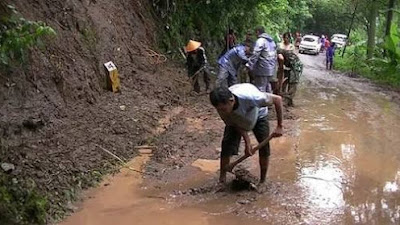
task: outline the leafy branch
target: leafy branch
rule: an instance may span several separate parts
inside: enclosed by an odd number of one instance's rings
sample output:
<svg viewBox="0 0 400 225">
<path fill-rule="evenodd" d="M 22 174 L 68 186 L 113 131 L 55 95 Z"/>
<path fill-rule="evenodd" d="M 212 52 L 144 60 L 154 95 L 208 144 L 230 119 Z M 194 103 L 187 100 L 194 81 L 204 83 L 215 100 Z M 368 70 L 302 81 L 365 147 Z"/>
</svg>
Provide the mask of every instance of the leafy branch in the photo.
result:
<svg viewBox="0 0 400 225">
<path fill-rule="evenodd" d="M 0 19 L 0 67 L 6 68 L 10 67 L 13 63 L 22 63 L 26 61 L 27 51 L 30 48 L 37 45 L 42 44 L 41 39 L 45 36 L 55 36 L 56 32 L 52 28 L 48 26 L 43 22 L 39 21 L 33 21 L 27 20 L 21 16 L 20 16 L 14 6 L 6 5 L 8 14 Z"/>
</svg>

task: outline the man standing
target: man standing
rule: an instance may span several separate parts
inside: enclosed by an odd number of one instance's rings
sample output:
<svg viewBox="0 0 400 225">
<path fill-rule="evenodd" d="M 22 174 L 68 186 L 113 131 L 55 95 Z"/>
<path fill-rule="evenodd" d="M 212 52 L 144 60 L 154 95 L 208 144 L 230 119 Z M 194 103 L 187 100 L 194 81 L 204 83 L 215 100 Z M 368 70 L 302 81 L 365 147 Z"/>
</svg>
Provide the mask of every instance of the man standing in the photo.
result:
<svg viewBox="0 0 400 225">
<path fill-rule="evenodd" d="M 326 52 L 326 69 L 332 70 L 333 66 L 333 60 L 335 52 L 335 44 L 333 41 L 328 48 Z"/>
<path fill-rule="evenodd" d="M 256 34 L 258 38 L 254 47 L 253 54 L 246 65 L 254 77 L 254 84 L 260 91 L 272 93 L 272 89 L 276 89 L 277 85 L 276 70 L 276 57 L 277 59 L 276 50 L 276 45 L 272 37 L 266 34 L 263 27 L 257 27 L 256 30 Z"/>
<path fill-rule="evenodd" d="M 282 100 L 280 96 L 259 91 L 254 85 L 247 83 L 233 85 L 229 88 L 223 87 L 218 87 L 210 93 L 210 100 L 212 104 L 217 110 L 220 116 L 225 123 L 224 136 L 222 142 L 222 147 L 220 163 L 220 176 L 219 180 L 222 184 L 226 182 L 227 167 L 230 162 L 231 155 L 237 155 L 242 136 L 245 142 L 245 154 L 252 155 L 252 149 L 250 139 L 247 132 L 252 130 L 256 138 L 259 143 L 266 139 L 269 135 L 269 123 L 267 118 L 268 110 L 268 106 L 274 104 L 277 117 L 277 126 L 271 135 L 277 137 L 282 135 Z M 264 183 L 268 169 L 270 150 L 269 144 L 259 150 L 260 178 L 260 184 Z"/>
<path fill-rule="evenodd" d="M 187 59 L 188 75 L 190 79 L 193 86 L 194 91 L 198 93 L 200 92 L 200 87 L 199 83 L 198 78 L 202 73 L 206 89 L 207 92 L 209 90 L 210 78 L 210 73 L 207 66 L 208 66 L 207 58 L 205 53 L 205 49 L 201 46 L 201 42 L 190 40 L 185 48 L 185 49 L 187 53 Z"/>
<path fill-rule="evenodd" d="M 231 86 L 237 83 L 237 76 L 240 66 L 248 62 L 248 58 L 247 56 L 251 54 L 252 42 L 247 40 L 244 44 L 238 45 L 234 47 L 223 55 L 223 56 L 219 58 L 218 62 L 219 66 L 219 71 L 216 82 L 216 86 Z"/>
</svg>

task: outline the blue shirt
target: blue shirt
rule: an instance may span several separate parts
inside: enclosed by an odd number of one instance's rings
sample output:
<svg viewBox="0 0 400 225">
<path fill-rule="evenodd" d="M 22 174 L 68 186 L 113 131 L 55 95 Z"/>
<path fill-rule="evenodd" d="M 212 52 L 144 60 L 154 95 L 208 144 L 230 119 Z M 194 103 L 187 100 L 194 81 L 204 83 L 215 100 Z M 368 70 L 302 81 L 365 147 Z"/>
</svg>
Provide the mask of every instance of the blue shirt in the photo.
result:
<svg viewBox="0 0 400 225">
<path fill-rule="evenodd" d="M 331 46 L 327 49 L 326 53 L 326 57 L 329 58 L 333 58 L 335 51 L 334 47 Z"/>
<path fill-rule="evenodd" d="M 231 75 L 236 76 L 238 70 L 241 64 L 245 64 L 248 60 L 248 58 L 246 55 L 245 48 L 247 48 L 243 45 L 239 45 L 234 47 L 227 52 L 221 57 L 219 58 L 218 62 L 219 66 L 224 68 L 228 70 Z"/>
</svg>

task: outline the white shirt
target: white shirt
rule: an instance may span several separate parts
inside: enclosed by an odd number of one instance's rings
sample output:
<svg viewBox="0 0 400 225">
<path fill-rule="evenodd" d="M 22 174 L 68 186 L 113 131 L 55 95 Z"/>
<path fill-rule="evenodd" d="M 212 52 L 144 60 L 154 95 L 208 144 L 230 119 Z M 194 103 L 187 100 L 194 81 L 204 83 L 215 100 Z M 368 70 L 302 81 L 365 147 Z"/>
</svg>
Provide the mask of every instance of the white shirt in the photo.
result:
<svg viewBox="0 0 400 225">
<path fill-rule="evenodd" d="M 247 83 L 232 85 L 229 89 L 236 98 L 238 107 L 229 114 L 220 115 L 226 124 L 240 128 L 249 131 L 253 129 L 258 119 L 258 118 L 262 118 L 267 116 L 268 110 L 267 106 L 272 104 L 272 95 L 269 93 L 259 91 L 254 85 Z"/>
</svg>

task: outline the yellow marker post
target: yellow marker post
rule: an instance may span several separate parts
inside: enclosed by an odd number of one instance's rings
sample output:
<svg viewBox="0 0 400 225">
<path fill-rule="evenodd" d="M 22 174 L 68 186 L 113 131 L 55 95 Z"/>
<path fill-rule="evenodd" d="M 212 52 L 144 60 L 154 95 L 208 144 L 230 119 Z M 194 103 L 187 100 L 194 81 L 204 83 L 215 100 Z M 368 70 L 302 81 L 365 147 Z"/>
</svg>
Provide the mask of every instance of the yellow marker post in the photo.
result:
<svg viewBox="0 0 400 225">
<path fill-rule="evenodd" d="M 106 78 L 106 80 L 107 88 L 112 90 L 114 93 L 120 91 L 120 81 L 118 71 L 115 65 L 112 61 L 110 61 L 104 64 L 104 65 L 108 73 L 108 75 Z"/>
</svg>

